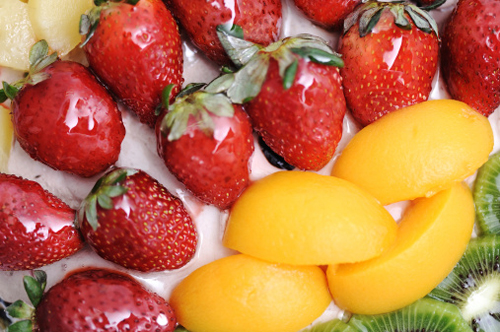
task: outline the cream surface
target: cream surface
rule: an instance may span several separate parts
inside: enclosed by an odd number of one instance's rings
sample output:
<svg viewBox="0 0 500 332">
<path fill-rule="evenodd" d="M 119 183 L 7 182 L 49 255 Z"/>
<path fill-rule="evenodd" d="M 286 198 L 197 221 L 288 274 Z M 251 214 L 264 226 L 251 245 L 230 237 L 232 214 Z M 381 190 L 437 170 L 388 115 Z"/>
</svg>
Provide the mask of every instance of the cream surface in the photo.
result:
<svg viewBox="0 0 500 332">
<path fill-rule="evenodd" d="M 221 241 L 228 212 L 220 211 L 214 207 L 203 204 L 191 195 L 168 171 L 156 151 L 156 142 L 153 131 L 148 127 L 139 123 L 131 113 L 122 107 L 123 119 L 127 132 L 117 166 L 139 168 L 147 172 L 158 180 L 183 201 L 194 219 L 199 235 L 199 245 L 195 258 L 183 268 L 173 271 L 150 273 L 141 273 L 125 269 L 104 260 L 87 247 L 71 257 L 43 268 L 48 274 L 48 287 L 59 281 L 70 271 L 86 267 L 106 267 L 127 272 L 139 280 L 149 289 L 168 299 L 172 290 L 180 280 L 197 268 L 214 260 L 233 253 L 222 246 Z M 82 200 L 89 192 L 97 178 L 85 179 L 54 170 L 38 162 L 32 160 L 15 142 L 8 165 L 8 171 L 26 178 L 38 181 L 43 187 L 62 199 L 72 207 L 77 208 Z M 335 49 L 339 34 L 326 31 L 310 23 L 293 5 L 293 0 L 283 0 L 282 37 L 306 32 L 321 36 Z M 189 42 L 185 41 L 183 46 L 185 62 L 185 83 L 198 82 L 209 82 L 218 75 L 218 68 L 212 64 Z M 22 276 L 29 272 L 0 272 L 0 297 L 8 301 L 13 301 L 19 298 L 27 300 L 22 287 Z M 256 180 L 279 170 L 267 162 L 257 144 L 255 144 L 255 152 L 251 160 L 251 179 Z M 337 156 L 358 129 L 348 113 L 344 121 L 343 137 L 336 152 Z M 450 0 L 439 10 L 432 13 L 440 27 L 451 12 L 456 1 Z M 438 73 L 435 78 L 431 99 L 449 98 Z M 318 320 L 322 321 L 337 317 L 342 313 L 333 303 Z M 498 121 L 498 110 L 489 118 L 495 133 L 495 151 L 499 150 Z M 386 207 L 397 220 L 406 206 L 406 202 L 401 202 Z M 14 81 L 21 74 L 4 68 L 0 73 L 0 81 Z M 328 165 L 318 172 L 322 174 L 329 174 L 336 157 L 334 157 Z M 69 57 L 85 62 L 80 51 L 75 51 Z M 474 179 L 470 177 L 469 184 Z"/>
</svg>

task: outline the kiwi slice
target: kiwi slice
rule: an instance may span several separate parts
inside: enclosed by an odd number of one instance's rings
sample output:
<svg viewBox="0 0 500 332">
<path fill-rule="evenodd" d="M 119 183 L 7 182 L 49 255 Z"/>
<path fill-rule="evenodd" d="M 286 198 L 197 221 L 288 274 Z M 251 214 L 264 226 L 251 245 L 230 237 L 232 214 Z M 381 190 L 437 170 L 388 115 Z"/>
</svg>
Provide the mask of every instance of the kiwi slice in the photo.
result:
<svg viewBox="0 0 500 332">
<path fill-rule="evenodd" d="M 473 332 L 462 317 L 458 308 L 454 305 L 429 298 L 423 298 L 404 308 L 389 313 L 377 315 L 353 315 L 347 324 L 338 319 L 328 322 L 318 324 L 306 332 Z"/>
<path fill-rule="evenodd" d="M 471 240 L 463 256 L 452 272 L 428 295 L 432 298 L 454 304 L 459 308 L 464 318 L 472 328 L 473 332 L 496 332 L 500 331 L 500 235 L 486 235 Z"/>
<path fill-rule="evenodd" d="M 492 156 L 489 159 L 479 170 L 475 181 L 473 193 L 476 210 L 478 234 L 500 234 L 500 153 L 497 153 Z"/>
</svg>

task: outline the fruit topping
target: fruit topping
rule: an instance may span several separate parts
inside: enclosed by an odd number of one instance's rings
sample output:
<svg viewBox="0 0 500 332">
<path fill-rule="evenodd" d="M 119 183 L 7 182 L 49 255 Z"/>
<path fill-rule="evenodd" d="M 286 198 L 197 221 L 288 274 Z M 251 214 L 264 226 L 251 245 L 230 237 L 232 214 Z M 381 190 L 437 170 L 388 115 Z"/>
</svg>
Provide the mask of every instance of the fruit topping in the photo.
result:
<svg viewBox="0 0 500 332">
<path fill-rule="evenodd" d="M 344 19 L 348 16 L 361 1 L 362 0 L 294 0 L 294 4 L 304 13 L 306 17 L 315 23 L 327 29 L 338 29 L 342 27 Z"/>
<path fill-rule="evenodd" d="M 82 204 L 78 213 L 78 220 L 83 235 L 92 248 L 103 258 L 127 268 L 144 272 L 159 271 L 177 269 L 188 263 L 195 254 L 197 242 L 197 234 L 190 216 L 181 201 L 168 192 L 166 188 L 146 173 L 140 170 L 124 168 L 117 168 L 112 170 L 99 179 L 92 190 Z"/>
<path fill-rule="evenodd" d="M 13 142 L 13 127 L 11 119 L 10 110 L 0 105 L 0 172 L 6 172 L 9 158 L 11 149 Z"/>
<path fill-rule="evenodd" d="M 499 183 L 500 179 L 500 153 L 496 153 L 490 157 L 488 161 L 478 170 L 477 176 L 474 185 L 474 200 L 476 208 L 477 226 L 479 234 L 500 234 L 500 188 Z"/>
</svg>

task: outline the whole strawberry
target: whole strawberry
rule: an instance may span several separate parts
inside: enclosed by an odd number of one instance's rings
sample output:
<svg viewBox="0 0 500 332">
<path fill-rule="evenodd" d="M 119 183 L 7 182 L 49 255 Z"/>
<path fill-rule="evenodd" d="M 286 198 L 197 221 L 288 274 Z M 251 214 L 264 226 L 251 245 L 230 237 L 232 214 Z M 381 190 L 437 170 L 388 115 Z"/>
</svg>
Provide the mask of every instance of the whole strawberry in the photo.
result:
<svg viewBox="0 0 500 332">
<path fill-rule="evenodd" d="M 19 270 L 30 270 L 50 264 L 73 254 L 83 247 L 81 236 L 74 226 L 75 211 L 59 199 L 44 189 L 36 182 L 11 175 L 0 173 L 0 270 L 6 271 Z"/>
<path fill-rule="evenodd" d="M 105 2 L 101 5 L 93 8 L 89 14 L 82 16 L 81 29 L 81 34 L 85 34 L 84 49 L 91 68 L 96 74 L 131 110 L 137 114 L 140 121 L 154 128 L 158 114 L 156 110 L 161 103 L 161 93 L 168 84 L 175 84 L 174 95 L 180 90 L 183 82 L 183 56 L 180 36 L 176 22 L 161 0 L 125 0 L 117 2 Z"/>
<path fill-rule="evenodd" d="M 12 119 L 16 138 L 21 147 L 34 159 L 42 162 L 55 169 L 64 171 L 84 177 L 90 177 L 105 170 L 115 163 L 119 155 L 125 134 L 125 130 L 120 113 L 114 100 L 87 68 L 76 62 L 58 61 L 56 54 L 48 55 L 48 46 L 44 40 L 33 46 L 30 56 L 31 67 L 27 77 L 11 85 L 4 82 L 4 89 L 0 91 L 0 102 L 3 94 L 12 99 Z"/>
<path fill-rule="evenodd" d="M 500 104 L 500 73 L 498 69 L 500 65 L 499 53 L 500 41 L 498 37 L 500 10 L 500 2 L 493 0 L 460 0 L 445 27 L 442 42 L 442 74 L 451 97 L 465 102 L 482 114 L 488 117 Z"/>
<path fill-rule="evenodd" d="M 251 44 L 219 30 L 220 37 L 235 64 L 243 67 L 235 73 L 223 76 L 212 83 L 227 87 L 227 94 L 234 103 L 245 103 L 244 107 L 251 119 L 253 127 L 271 149 L 281 156 L 290 164 L 304 170 L 319 170 L 331 160 L 342 135 L 343 123 L 346 107 L 338 66 L 342 66 L 342 60 L 319 38 L 305 34 L 281 40 L 266 47 Z M 254 55 L 250 57 L 249 51 L 253 51 Z M 237 47 L 231 50 L 231 44 Z M 239 46 L 244 46 L 240 53 Z"/>
<path fill-rule="evenodd" d="M 277 40 L 281 30 L 282 10 L 281 0 L 263 0 L 241 1 L 213 0 L 215 1 L 197 0 L 186 1 L 182 0 L 165 0 L 167 5 L 189 36 L 192 42 L 210 59 L 220 65 L 227 65 L 231 63 L 224 50 L 217 36 L 216 30 L 218 25 L 223 25 L 229 30 L 234 26 L 242 29 L 245 39 L 260 44 L 267 45 Z"/>
<path fill-rule="evenodd" d="M 402 107 L 418 103 L 427 100 L 432 88 L 432 83 L 437 67 L 439 43 L 435 21 L 426 12 L 411 4 L 404 2 L 381 2 L 371 1 L 361 5 L 346 19 L 344 33 L 339 42 L 339 51 L 343 56 L 345 65 L 341 70 L 345 95 L 347 104 L 355 119 L 363 125 L 367 125 L 388 113 Z"/>
<path fill-rule="evenodd" d="M 232 105 L 229 99 L 222 94 L 200 91 L 180 93 L 174 104 L 170 105 L 167 112 L 159 120 L 156 128 L 158 153 L 164 160 L 167 167 L 196 197 L 205 202 L 223 209 L 230 207 L 249 183 L 249 159 L 254 151 L 252 129 L 248 116 L 242 109 L 241 105 Z"/>
<path fill-rule="evenodd" d="M 344 20 L 362 0 L 294 0 L 295 5 L 303 12 L 308 19 L 319 25 L 328 29 L 334 29 L 341 28 Z"/>
<path fill-rule="evenodd" d="M 42 271 L 34 271 L 33 276 L 25 276 L 23 281 L 29 298 L 34 306 L 31 306 L 21 301 L 16 301 L 5 309 L 9 316 L 18 319 L 16 323 L 7 322 L 10 331 L 29 332 L 33 331 L 44 332 L 84 332 L 97 331 L 120 332 L 128 331 L 135 332 L 143 331 L 170 332 L 174 331 L 177 321 L 174 313 L 167 301 L 155 293 L 149 291 L 130 276 L 109 270 L 103 269 L 89 269 L 75 272 L 66 277 L 43 294 L 46 286 L 46 274 Z M 0 317 L 8 317 L 0 312 Z"/>
<path fill-rule="evenodd" d="M 197 234 L 190 216 L 181 201 L 169 193 L 166 188 L 142 170 L 115 168 L 99 179 L 90 193 L 82 203 L 78 216 L 81 231 L 87 241 L 98 254 L 105 259 L 127 268 L 144 272 L 159 271 L 177 269 L 189 262 L 194 255 L 197 243 Z"/>
</svg>

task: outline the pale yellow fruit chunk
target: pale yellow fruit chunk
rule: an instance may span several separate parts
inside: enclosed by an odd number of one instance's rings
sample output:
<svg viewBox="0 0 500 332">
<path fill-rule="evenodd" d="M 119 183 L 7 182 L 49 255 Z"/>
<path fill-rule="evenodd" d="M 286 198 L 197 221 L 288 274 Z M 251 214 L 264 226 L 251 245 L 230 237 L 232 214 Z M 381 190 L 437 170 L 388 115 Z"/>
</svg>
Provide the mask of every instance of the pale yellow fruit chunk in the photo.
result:
<svg viewBox="0 0 500 332">
<path fill-rule="evenodd" d="M 0 172 L 7 172 L 7 166 L 12 145 L 13 139 L 13 127 L 11 119 L 10 110 L 0 105 Z"/>
<path fill-rule="evenodd" d="M 274 262 L 303 265 L 319 265 L 361 261 L 377 256 L 394 241 L 396 226 L 394 219 L 373 197 L 358 187 L 344 180 L 308 172 L 294 171 L 286 171 L 273 174 L 252 184 L 242 195 L 232 208 L 223 242 L 227 247 L 252 256 Z"/>
<path fill-rule="evenodd" d="M 384 205 L 392 203 L 431 195 L 443 189 L 448 188 L 455 182 L 460 181 L 471 175 L 486 161 L 493 147 L 493 136 L 491 126 L 487 119 L 464 103 L 452 100 L 435 100 L 425 102 L 399 110 L 387 115 L 361 130 L 349 143 L 334 165 L 332 175 L 342 178 L 359 185 L 376 197 Z"/>
<path fill-rule="evenodd" d="M 318 267 L 293 266 L 281 264 L 273 264 L 241 254 L 217 260 L 196 270 L 187 277 L 175 288 L 169 301 L 173 308 L 179 323 L 192 332 L 288 332 L 295 332 L 310 324 L 323 313 L 331 301 L 324 272 Z"/>
<path fill-rule="evenodd" d="M 60 56 L 65 55 L 81 42 L 81 36 L 79 33 L 79 24 L 81 15 L 85 13 L 93 7 L 93 0 L 29 0 L 28 4 L 29 14 L 35 33 L 38 39 L 45 39 L 51 49 L 57 52 Z"/>
<path fill-rule="evenodd" d="M 330 289 L 335 302 L 340 307 L 354 313 L 365 314 L 377 314 L 392 311 L 403 307 L 425 296 L 441 282 L 452 270 L 463 254 L 471 235 L 474 222 L 474 207 L 472 195 L 468 187 L 462 183 L 455 183 L 452 187 L 429 198 L 419 198 L 412 203 L 401 220 L 394 245 L 380 256 L 369 261 L 328 267 L 327 273 Z"/>
<path fill-rule="evenodd" d="M 0 0 L 0 66 L 3 66 L 25 71 L 29 69 L 29 50 L 36 41 L 35 35 L 30 21 L 28 15 L 28 5 L 18 0 Z"/>
</svg>

